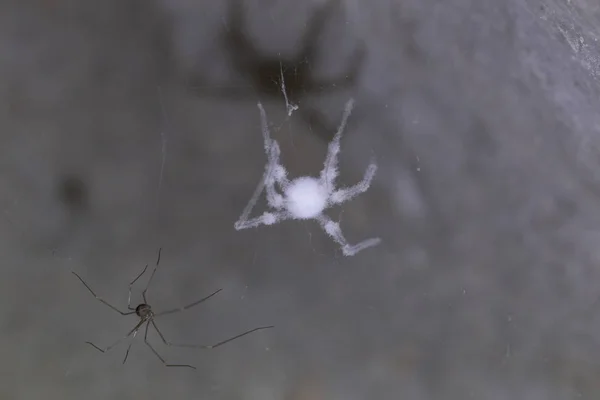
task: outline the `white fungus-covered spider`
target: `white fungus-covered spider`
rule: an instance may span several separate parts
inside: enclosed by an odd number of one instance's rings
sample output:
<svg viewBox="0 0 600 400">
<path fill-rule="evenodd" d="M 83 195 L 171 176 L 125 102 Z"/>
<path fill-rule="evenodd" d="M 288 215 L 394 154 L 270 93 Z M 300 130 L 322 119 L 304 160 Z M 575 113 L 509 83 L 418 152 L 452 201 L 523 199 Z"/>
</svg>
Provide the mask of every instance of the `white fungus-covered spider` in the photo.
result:
<svg viewBox="0 0 600 400">
<path fill-rule="evenodd" d="M 268 160 L 263 177 L 246 207 L 238 220 L 234 225 L 236 230 L 258 227 L 260 225 L 271 225 L 287 219 L 314 220 L 318 221 L 323 230 L 341 246 L 344 255 L 351 256 L 366 248 L 380 244 L 381 238 L 371 238 L 353 245 L 349 244 L 345 238 L 338 223 L 331 220 L 324 212 L 328 208 L 345 202 L 368 190 L 377 169 L 377 164 L 372 160 L 367 169 L 361 182 L 346 188 L 336 189 L 335 180 L 338 175 L 338 154 L 340 150 L 340 142 L 342 134 L 353 108 L 354 100 L 350 99 L 346 104 L 342 119 L 334 137 L 329 144 L 324 166 L 319 177 L 303 176 L 290 181 L 287 176 L 287 171 L 280 163 L 280 147 L 275 140 L 271 139 L 265 111 L 260 101 L 257 105 L 260 112 L 262 133 L 264 138 L 264 147 Z M 257 217 L 249 219 L 250 214 L 263 190 L 266 190 L 266 197 L 270 210 Z M 280 187 L 281 194 L 275 189 L 275 183 Z"/>
</svg>

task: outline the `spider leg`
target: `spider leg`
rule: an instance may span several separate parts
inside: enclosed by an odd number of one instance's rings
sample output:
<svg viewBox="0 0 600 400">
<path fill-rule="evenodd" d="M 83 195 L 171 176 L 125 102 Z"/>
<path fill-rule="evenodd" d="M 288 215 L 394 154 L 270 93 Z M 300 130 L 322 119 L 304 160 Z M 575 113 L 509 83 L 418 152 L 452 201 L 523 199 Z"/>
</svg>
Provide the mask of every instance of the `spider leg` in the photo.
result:
<svg viewBox="0 0 600 400">
<path fill-rule="evenodd" d="M 145 343 L 161 362 L 167 367 L 185 367 L 193 369 L 197 369 L 194 366 L 186 364 L 168 364 L 163 357 L 159 355 L 159 354 L 154 348 L 148 341 L 147 338 L 148 334 L 149 324 L 147 324 L 145 330 L 144 341 Z M 152 323 L 155 329 L 157 329 L 156 326 L 152 320 Z M 159 333 L 162 339 L 162 334 L 157 330 Z"/>
<path fill-rule="evenodd" d="M 281 165 L 280 160 L 281 151 L 278 143 L 273 140 L 271 146 L 270 150 L 268 154 L 268 165 L 267 169 L 270 170 L 270 174 L 267 180 L 269 183 L 272 182 L 273 184 L 266 184 L 268 189 L 270 185 L 273 191 L 272 194 L 278 195 L 278 193 L 274 190 L 274 183 L 278 183 L 283 191 L 288 187 L 290 182 L 287 176 L 287 170 Z M 269 204 L 275 208 L 282 208 L 282 203 L 281 205 L 275 204 Z M 267 194 L 269 197 L 269 193 L 267 190 Z"/>
<path fill-rule="evenodd" d="M 219 289 L 207 296 L 197 301 L 182 307 L 177 308 L 169 310 L 163 311 L 159 313 L 154 314 L 155 316 L 156 317 L 160 316 L 174 313 L 186 310 L 195 306 L 207 300 L 221 291 L 223 289 Z"/>
<path fill-rule="evenodd" d="M 122 315 L 130 315 L 135 313 L 135 311 L 131 311 L 125 312 L 120 310 L 106 301 L 95 294 L 95 293 L 90 287 L 78 274 L 73 271 L 71 271 L 81 282 L 95 298 L 96 299 Z"/>
<path fill-rule="evenodd" d="M 342 251 L 345 256 L 352 256 L 365 249 L 371 247 L 378 245 L 382 240 L 379 238 L 369 238 L 354 245 L 350 245 L 345 238 L 338 223 L 333 221 L 329 217 L 322 215 L 317 218 L 323 230 L 337 243 L 342 247 Z"/>
<path fill-rule="evenodd" d="M 238 219 L 235 223 L 234 226 L 236 230 L 243 229 L 238 227 L 246 223 L 247 222 L 249 215 L 252 211 L 258 199 L 265 187 L 265 181 L 268 175 L 269 171 L 267 170 L 263 175 L 262 179 L 259 182 L 253 194 L 247 204 L 242 213 Z"/>
<path fill-rule="evenodd" d="M 267 200 L 270 206 L 276 210 L 281 208 L 283 204 L 283 197 L 277 193 L 274 187 L 275 180 L 272 178 L 273 172 L 273 165 L 268 165 L 262 179 L 261 179 L 248 203 L 240 216 L 234 225 L 235 230 L 239 230 L 258 226 L 262 224 L 269 225 L 279 221 L 288 217 L 287 213 L 282 211 L 268 212 L 263 213 L 263 215 L 255 218 L 249 219 L 249 216 L 257 202 L 260 195 L 265 188 L 267 192 Z"/>
<path fill-rule="evenodd" d="M 266 114 L 260 101 L 257 105 L 260 111 L 261 123 L 265 151 L 267 155 L 268 161 L 262 178 L 238 220 L 234 225 L 236 230 L 244 229 L 257 226 L 262 224 L 269 225 L 287 217 L 283 212 L 266 212 L 261 216 L 248 220 L 249 216 L 257 202 L 263 190 L 266 190 L 267 201 L 270 207 L 280 211 L 283 206 L 283 196 L 276 191 L 275 184 L 277 181 L 282 187 L 286 187 L 289 183 L 287 179 L 287 173 L 284 167 L 279 164 L 280 150 L 278 143 L 270 137 Z"/>
<path fill-rule="evenodd" d="M 155 264 L 155 266 L 151 275 L 148 281 L 145 289 L 143 290 L 142 295 L 143 298 L 145 303 L 148 304 L 147 297 L 146 299 L 146 294 L 155 274 L 160 262 L 162 248 L 159 248 L 158 253 L 157 260 Z"/>
<path fill-rule="evenodd" d="M 323 182 L 328 191 L 332 191 L 335 186 L 335 180 L 338 175 L 338 155 L 340 151 L 340 142 L 342 134 L 346 126 L 349 117 L 353 109 L 354 103 L 354 99 L 351 98 L 346 104 L 338 130 L 329 144 L 326 159 L 324 163 L 324 167 L 320 175 L 321 182 Z"/>
<path fill-rule="evenodd" d="M 264 108 L 259 101 L 256 106 L 259 108 L 261 123 L 261 129 L 264 141 L 264 146 L 268 161 L 266 172 L 267 172 L 265 182 L 276 182 L 280 184 L 282 188 L 286 188 L 289 183 L 286 169 L 281 165 L 280 161 L 281 151 L 278 143 L 271 138 L 268 126 L 268 120 Z M 273 185 L 267 184 L 267 187 Z"/>
<path fill-rule="evenodd" d="M 254 332 L 261 330 L 273 328 L 275 326 L 268 326 L 258 327 L 244 332 L 212 345 L 199 345 L 181 344 L 177 344 L 167 341 L 161 332 L 156 325 L 154 321 L 151 321 L 154 327 L 165 344 L 166 345 L 176 347 L 194 348 L 211 349 L 216 348 L 229 342 L 247 335 Z"/>
<path fill-rule="evenodd" d="M 278 211 L 276 212 L 266 212 L 259 216 L 251 219 L 241 220 L 241 219 L 236 222 L 234 226 L 236 230 L 240 230 L 249 228 L 253 228 L 257 227 L 261 225 L 271 225 L 284 220 L 292 218 L 290 213 L 282 211 Z"/>
<path fill-rule="evenodd" d="M 125 364 L 127 360 L 129 353 L 133 343 L 133 341 L 137 335 L 138 331 L 138 329 L 136 329 L 133 334 L 132 338 L 129 344 L 127 349 L 122 363 Z"/>
<path fill-rule="evenodd" d="M 362 180 L 358 183 L 352 186 L 345 188 L 339 189 L 333 192 L 330 197 L 331 204 L 340 204 L 351 199 L 364 192 L 367 191 L 376 172 L 377 166 L 373 160 L 372 160 L 367 169 Z"/>
<path fill-rule="evenodd" d="M 262 104 L 258 101 L 257 106 L 259 110 L 261 122 L 261 130 L 263 135 L 265 151 L 267 155 L 268 161 L 264 177 L 267 200 L 270 207 L 280 210 L 283 206 L 283 197 L 275 189 L 275 182 L 279 183 L 281 187 L 285 189 L 289 183 L 287 176 L 287 172 L 283 166 L 279 163 L 281 152 L 278 143 L 270 137 L 270 133 L 266 113 Z"/>
<path fill-rule="evenodd" d="M 265 188 L 268 205 L 272 208 L 280 210 L 284 207 L 284 197 L 276 191 L 275 184 L 277 182 L 284 191 L 289 185 L 289 181 L 287 177 L 287 170 L 279 163 L 280 151 L 278 143 L 273 141 L 270 151 L 267 169 L 267 173 L 265 175 Z"/>
<path fill-rule="evenodd" d="M 263 136 L 265 152 L 269 158 L 271 155 L 271 148 L 274 141 L 270 135 L 270 131 L 268 127 L 268 122 L 265 110 L 261 102 L 258 102 L 257 105 L 259 111 L 261 123 L 261 131 Z M 277 158 L 279 155 L 277 153 Z"/>
<path fill-rule="evenodd" d="M 120 343 L 124 340 L 133 335 L 132 339 L 127 349 L 123 362 L 123 365 L 126 361 L 130 350 L 134 340 L 141 326 L 144 322 L 146 321 L 142 320 L 137 323 L 135 327 L 128 332 L 125 336 L 119 339 L 110 345 L 104 348 L 102 348 L 93 343 L 89 341 L 85 342 L 85 343 L 90 345 L 99 351 L 105 353 L 109 351 Z"/>
<path fill-rule="evenodd" d="M 135 278 L 129 283 L 128 292 L 128 309 L 131 310 L 135 311 L 135 307 L 131 307 L 131 299 L 132 287 L 137 280 L 146 272 L 148 266 L 146 263 L 146 265 L 139 275 Z"/>
<path fill-rule="evenodd" d="M 268 120 L 263 106 L 259 101 L 257 104 L 259 111 L 261 123 L 261 130 L 263 137 L 265 153 L 266 153 L 268 160 L 268 165 L 275 167 L 275 177 L 285 179 L 287 173 L 284 168 L 280 165 L 279 161 L 281 153 L 278 143 L 273 139 L 271 138 L 270 131 L 268 125 Z M 282 169 L 282 171 L 277 171 L 278 168 Z"/>
</svg>

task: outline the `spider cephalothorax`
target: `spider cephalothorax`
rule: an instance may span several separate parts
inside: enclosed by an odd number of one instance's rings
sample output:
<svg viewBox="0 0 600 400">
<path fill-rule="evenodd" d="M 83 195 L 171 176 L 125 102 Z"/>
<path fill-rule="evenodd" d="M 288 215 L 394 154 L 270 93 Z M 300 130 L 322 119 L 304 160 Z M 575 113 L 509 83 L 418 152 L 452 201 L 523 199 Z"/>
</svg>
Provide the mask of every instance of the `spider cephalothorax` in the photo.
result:
<svg viewBox="0 0 600 400">
<path fill-rule="evenodd" d="M 375 162 L 371 161 L 365 173 L 362 181 L 350 187 L 336 189 L 334 180 L 338 177 L 337 158 L 340 148 L 340 142 L 342 133 L 353 108 L 354 101 L 352 99 L 347 102 L 340 125 L 333 139 L 330 143 L 324 165 L 319 177 L 303 176 L 290 181 L 287 177 L 287 170 L 279 163 L 280 151 L 278 143 L 270 137 L 266 115 L 262 104 L 258 103 L 261 119 L 261 124 L 264 141 L 264 145 L 268 160 L 263 177 L 244 211 L 234 226 L 236 230 L 256 227 L 260 225 L 271 225 L 286 219 L 314 219 L 318 221 L 324 231 L 334 239 L 341 247 L 344 255 L 351 256 L 366 248 L 377 245 L 381 240 L 377 238 L 371 238 L 354 245 L 349 244 L 345 238 L 338 223 L 331 220 L 324 212 L 328 208 L 334 205 L 341 204 L 366 191 L 369 187 L 377 169 Z M 265 190 L 268 204 L 272 210 L 264 212 L 261 216 L 249 219 L 249 215 L 263 190 Z M 277 192 L 276 184 L 282 193 Z"/>
<path fill-rule="evenodd" d="M 146 304 L 140 304 L 136 307 L 135 311 L 136 315 L 138 315 L 141 319 L 146 320 L 151 319 L 149 318 L 153 317 L 153 313 L 150 305 Z"/>
</svg>

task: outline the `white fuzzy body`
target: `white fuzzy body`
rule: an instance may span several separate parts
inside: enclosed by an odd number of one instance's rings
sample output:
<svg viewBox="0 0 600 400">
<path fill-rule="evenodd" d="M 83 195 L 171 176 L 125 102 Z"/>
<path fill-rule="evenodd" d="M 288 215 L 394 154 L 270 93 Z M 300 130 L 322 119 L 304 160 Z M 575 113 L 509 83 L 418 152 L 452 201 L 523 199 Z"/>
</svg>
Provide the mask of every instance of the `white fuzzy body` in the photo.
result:
<svg viewBox="0 0 600 400">
<path fill-rule="evenodd" d="M 285 208 L 292 214 L 295 219 L 311 219 L 321 214 L 326 207 L 328 194 L 326 189 L 321 185 L 318 179 L 311 177 L 300 177 L 291 182 L 285 193 Z"/>
</svg>

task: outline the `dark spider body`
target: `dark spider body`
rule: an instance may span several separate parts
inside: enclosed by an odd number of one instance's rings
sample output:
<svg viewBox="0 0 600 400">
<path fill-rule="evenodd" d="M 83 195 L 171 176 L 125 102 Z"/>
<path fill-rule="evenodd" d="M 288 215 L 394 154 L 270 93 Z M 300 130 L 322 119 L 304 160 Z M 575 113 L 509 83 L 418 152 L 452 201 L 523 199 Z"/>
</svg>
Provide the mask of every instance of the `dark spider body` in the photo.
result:
<svg viewBox="0 0 600 400">
<path fill-rule="evenodd" d="M 107 347 L 103 348 L 91 342 L 85 342 L 104 354 L 125 339 L 131 336 L 134 338 L 145 323 L 144 334 L 144 342 L 161 362 L 168 367 L 187 367 L 193 369 L 197 368 L 188 364 L 169 364 L 165 360 L 154 348 L 148 341 L 148 332 L 151 325 L 159 336 L 164 344 L 168 346 L 178 347 L 195 348 L 212 349 L 256 331 L 271 328 L 274 326 L 267 326 L 255 328 L 224 340 L 212 345 L 199 345 L 177 344 L 167 341 L 155 322 L 155 318 L 164 315 L 171 314 L 183 311 L 193 307 L 207 300 L 221 291 L 223 289 L 219 289 L 206 297 L 184 306 L 155 313 L 148 303 L 146 295 L 149 286 L 159 265 L 161 253 L 161 249 L 159 249 L 158 256 L 155 267 L 142 294 L 143 302 L 133 309 L 131 306 L 131 290 L 134 283 L 146 272 L 148 265 L 145 266 L 143 270 L 129 285 L 129 290 L 127 311 L 123 311 L 97 296 L 87 283 L 76 273 L 71 271 L 97 300 L 124 316 L 135 314 L 141 319 L 137 323 L 126 335 Z M 130 350 L 133 343 L 133 339 L 129 344 L 123 361 L 123 365 L 126 361 Z"/>
<path fill-rule="evenodd" d="M 316 94 L 329 89 L 341 89 L 354 86 L 365 58 L 365 47 L 361 46 L 354 52 L 349 63 L 349 67 L 341 76 L 334 79 L 320 80 L 315 79 L 311 69 L 312 64 L 319 62 L 319 40 L 327 23 L 332 17 L 335 11 L 340 9 L 340 0 L 330 0 L 316 10 L 309 22 L 300 43 L 300 49 L 293 58 L 282 59 L 280 55 L 263 54 L 252 41 L 248 33 L 245 21 L 245 12 L 243 0 L 229 0 L 226 27 L 221 34 L 220 40 L 228 56 L 228 61 L 236 72 L 250 83 L 251 87 L 255 92 L 271 96 L 281 96 L 283 86 L 289 103 L 298 105 L 303 94 Z M 211 84 L 196 76 L 192 81 L 192 87 L 208 92 L 212 95 L 229 97 L 237 99 L 241 96 L 249 94 L 247 88 L 231 87 L 221 87 L 210 89 Z M 317 114 L 301 107 L 299 112 L 309 123 L 324 124 Z M 332 128 L 323 126 L 328 132 Z"/>
<path fill-rule="evenodd" d="M 90 205 L 89 196 L 89 190 L 84 180 L 80 177 L 74 174 L 63 175 L 57 183 L 57 193 L 60 200 L 71 212 L 82 212 L 88 210 Z"/>
<path fill-rule="evenodd" d="M 153 318 L 154 314 L 152 310 L 150 305 L 141 303 L 143 304 L 140 304 L 136 307 L 135 312 L 142 320 L 147 321 Z"/>
</svg>

